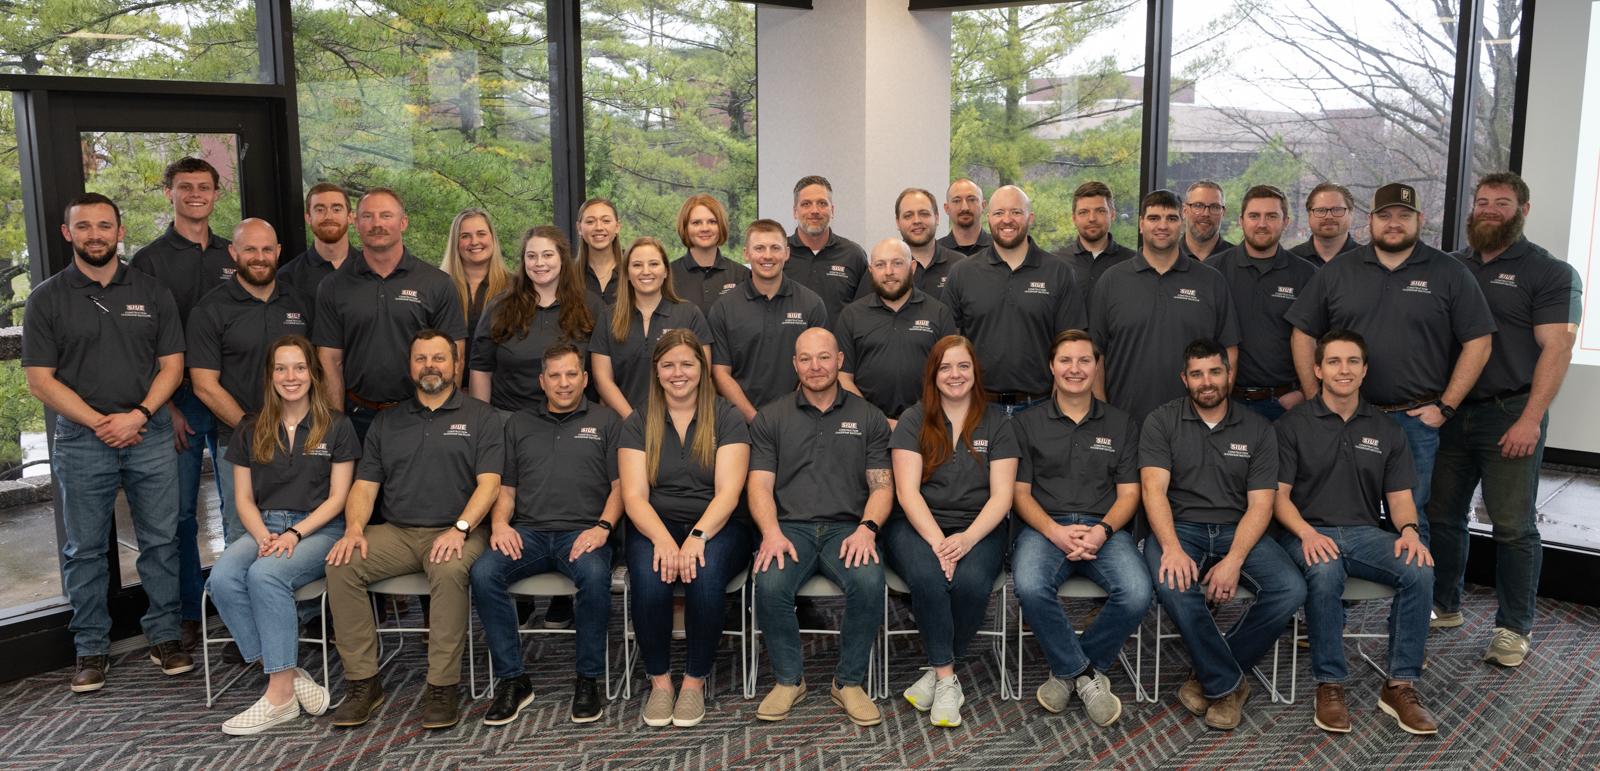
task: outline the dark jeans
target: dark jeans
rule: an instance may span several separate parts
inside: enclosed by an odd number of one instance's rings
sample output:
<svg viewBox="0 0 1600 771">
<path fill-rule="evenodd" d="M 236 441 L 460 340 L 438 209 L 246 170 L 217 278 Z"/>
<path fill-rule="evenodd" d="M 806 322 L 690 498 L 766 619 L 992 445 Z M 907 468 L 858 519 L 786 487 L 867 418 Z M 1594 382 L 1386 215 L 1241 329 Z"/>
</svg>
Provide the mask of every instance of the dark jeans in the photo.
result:
<svg viewBox="0 0 1600 771">
<path fill-rule="evenodd" d="M 180 410 L 194 433 L 188 436 L 188 449 L 178 454 L 177 467 L 178 475 L 179 515 L 177 531 L 182 620 L 199 620 L 202 616 L 201 599 L 204 588 L 204 579 L 198 545 L 198 524 L 197 515 L 204 451 L 209 450 L 214 461 L 220 457 L 217 432 L 213 415 L 187 384 L 175 390 L 172 401 Z M 220 474 L 213 474 L 220 500 L 224 496 Z M 231 501 L 222 502 L 225 525 Z M 225 537 L 238 534 L 228 533 L 225 527 Z"/>
<path fill-rule="evenodd" d="M 364 444 L 366 435 L 378 411 L 362 405 L 346 395 L 344 399 L 344 411 L 357 435 L 358 441 Z"/>
<path fill-rule="evenodd" d="M 750 565 L 752 541 L 749 527 L 741 521 L 731 520 L 706 542 L 704 552 L 705 565 L 696 567 L 697 577 L 692 581 L 662 582 L 658 571 L 653 570 L 654 544 L 636 528 L 629 528 L 627 554 L 634 628 L 646 674 L 651 677 L 669 674 L 671 670 L 671 638 L 675 587 L 682 586 L 685 599 L 685 628 L 687 647 L 686 677 L 708 678 L 725 627 L 727 606 L 727 585 Z M 661 520 L 678 545 L 684 543 L 693 525 Z"/>
<path fill-rule="evenodd" d="M 1390 611 L 1388 673 L 1393 680 L 1416 681 L 1421 676 L 1434 582 L 1434 568 L 1420 565 L 1414 556 L 1407 565 L 1408 552 L 1396 558 L 1393 547 L 1399 536 L 1375 526 L 1351 527 L 1316 527 L 1317 532 L 1334 540 L 1340 550 L 1336 560 L 1310 565 L 1305 560 L 1301 539 L 1289 533 L 1283 537 L 1282 547 L 1303 573 L 1307 587 L 1305 610 L 1311 653 L 1311 674 L 1318 683 L 1345 683 L 1348 677 L 1342 629 L 1346 612 L 1341 601 L 1347 576 L 1391 586 L 1397 590 Z"/>
<path fill-rule="evenodd" d="M 1502 457 L 1497 441 L 1522 415 L 1528 396 L 1524 395 L 1463 408 L 1440 429 L 1441 444 L 1432 476 L 1437 494 L 1427 505 L 1426 517 L 1434 527 L 1432 548 L 1436 563 L 1433 601 L 1448 611 L 1458 611 L 1462 605 L 1463 578 L 1469 550 L 1469 513 L 1475 488 L 1481 480 L 1485 505 L 1492 525 L 1497 555 L 1495 584 L 1499 603 L 1495 624 L 1523 635 L 1531 634 L 1534 617 L 1534 604 L 1542 566 L 1542 544 L 1535 513 L 1540 470 L 1548 424 L 1548 413 L 1540 425 L 1540 439 L 1532 456 L 1513 460 Z"/>
<path fill-rule="evenodd" d="M 931 667 L 947 666 L 964 657 L 968 646 L 984 621 L 995 580 L 1001 569 L 1006 549 L 1006 533 L 1003 524 L 995 528 L 958 560 L 953 580 L 947 579 L 931 546 L 904 517 L 892 519 L 885 527 L 881 545 L 885 561 L 909 586 L 916 625 Z M 950 528 L 946 534 L 958 531 Z"/>
<path fill-rule="evenodd" d="M 766 570 L 755 574 L 756 613 L 779 685 L 796 685 L 804 678 L 798 619 L 794 610 L 797 591 L 812 577 L 820 573 L 843 589 L 846 601 L 835 680 L 840 687 L 860 686 L 865 678 L 873 645 L 882 621 L 885 584 L 882 565 L 869 559 L 866 564 L 847 569 L 840 555 L 843 541 L 860 526 L 857 522 L 780 522 L 783 535 L 792 542 L 799 559 L 791 560 L 786 554 L 781 569 L 775 559 Z"/>
<path fill-rule="evenodd" d="M 1252 401 L 1236 397 L 1230 397 L 1234 403 L 1256 412 L 1270 422 L 1276 420 L 1288 411 L 1281 405 L 1277 396 L 1268 399 Z"/>
<path fill-rule="evenodd" d="M 472 565 L 470 577 L 475 605 L 493 661 L 493 675 L 501 680 L 516 677 L 525 673 L 516 605 L 507 588 L 519 580 L 544 573 L 559 572 L 572 580 L 577 589 L 574 608 L 576 639 L 576 671 L 579 676 L 597 678 L 605 675 L 605 651 L 611 613 L 610 601 L 611 549 L 609 543 L 581 556 L 575 562 L 568 560 L 573 544 L 584 531 L 542 532 L 520 526 L 516 530 L 522 537 L 522 556 L 516 560 L 492 548 L 485 549 Z"/>
<path fill-rule="evenodd" d="M 1109 670 L 1128 637 L 1138 629 L 1154 597 L 1151 579 L 1131 534 L 1125 529 L 1112 534 L 1093 560 L 1073 561 L 1042 533 L 1027 525 L 1021 529 L 1012 558 L 1013 575 L 1019 604 L 1050 664 L 1052 674 L 1063 681 L 1083 673 L 1090 665 L 1103 672 Z M 1107 592 L 1107 602 L 1079 639 L 1067 617 L 1057 591 L 1073 575 L 1084 575 Z M 1083 514 L 1054 517 L 1054 521 L 1062 525 L 1095 525 L 1102 517 Z"/>
<path fill-rule="evenodd" d="M 1429 426 L 1418 417 L 1409 416 L 1402 412 L 1386 413 L 1400 424 L 1406 435 L 1413 458 L 1418 481 L 1417 487 L 1413 489 L 1413 499 L 1419 515 L 1418 521 L 1419 538 L 1424 545 L 1431 547 L 1429 519 L 1424 510 L 1430 498 L 1432 476 L 1436 458 L 1441 446 L 1440 429 Z"/>
<path fill-rule="evenodd" d="M 1207 699 L 1219 699 L 1236 690 L 1246 673 L 1280 637 L 1289 618 L 1306 602 L 1306 584 L 1296 566 L 1279 544 L 1263 536 L 1251 549 L 1240 570 L 1238 585 L 1253 592 L 1255 599 L 1227 634 L 1221 632 L 1208 609 L 1204 585 L 1193 581 L 1186 592 L 1168 587 L 1158 579 L 1163 548 L 1154 534 L 1146 539 L 1144 554 L 1156 591 L 1164 609 L 1181 634 Z M 1183 551 L 1197 564 L 1201 578 L 1230 552 L 1237 525 L 1176 522 L 1174 526 Z"/>
</svg>

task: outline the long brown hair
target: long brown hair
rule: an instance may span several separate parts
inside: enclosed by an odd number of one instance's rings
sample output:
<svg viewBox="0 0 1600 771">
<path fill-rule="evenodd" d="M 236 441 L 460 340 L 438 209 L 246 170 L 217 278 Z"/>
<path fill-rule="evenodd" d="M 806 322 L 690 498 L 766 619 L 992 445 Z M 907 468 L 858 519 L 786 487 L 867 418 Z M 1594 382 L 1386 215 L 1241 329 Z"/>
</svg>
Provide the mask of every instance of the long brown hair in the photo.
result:
<svg viewBox="0 0 1600 771">
<path fill-rule="evenodd" d="M 716 443 L 715 406 L 716 392 L 711 373 L 711 365 L 706 357 L 703 345 L 693 331 L 687 328 L 675 328 L 664 333 L 653 349 L 648 403 L 645 419 L 645 447 L 648 479 L 652 487 L 656 485 L 661 450 L 666 430 L 668 408 L 664 389 L 659 378 L 659 362 L 674 348 L 685 346 L 691 348 L 700 368 L 696 406 L 696 432 L 691 449 L 692 455 L 702 468 L 711 469 L 715 466 Z"/>
<path fill-rule="evenodd" d="M 677 304 L 680 300 L 674 290 L 672 272 L 668 265 L 668 257 L 663 244 L 657 239 L 650 237 L 642 237 L 634 240 L 628 247 L 622 260 L 617 267 L 621 279 L 617 291 L 617 300 L 613 309 L 611 332 L 614 339 L 619 343 L 626 343 L 636 309 L 627 265 L 634 251 L 644 246 L 655 249 L 660 257 L 664 274 L 661 290 L 661 301 Z"/>
<path fill-rule="evenodd" d="M 311 428 L 303 446 L 306 456 L 323 440 L 333 421 L 333 410 L 325 390 L 323 368 L 311 342 L 300 335 L 288 334 L 280 337 L 273 342 L 266 355 L 263 378 L 263 407 L 255 417 L 251 456 L 253 463 L 259 466 L 269 464 L 277 452 L 292 453 L 292 447 L 285 447 L 278 430 L 284 415 L 284 401 L 274 387 L 273 380 L 276 353 L 279 349 L 292 347 L 299 349 L 306 359 L 310 380 L 307 397 L 310 401 Z"/>
<path fill-rule="evenodd" d="M 464 320 L 470 320 L 468 315 L 472 299 L 462 259 L 459 250 L 459 236 L 466 220 L 473 217 L 483 217 L 491 239 L 491 253 L 484 282 L 486 287 L 485 297 L 491 298 L 504 291 L 512 277 L 505 264 L 497 232 L 487 211 L 480 208 L 466 208 L 456 215 L 451 226 L 444 255 L 440 267 L 453 281 L 459 296 Z"/>
<path fill-rule="evenodd" d="M 586 212 L 591 206 L 604 205 L 611 210 L 619 225 L 619 231 L 612 241 L 610 248 L 614 262 L 613 273 L 613 282 L 617 279 L 616 272 L 622 263 L 622 249 L 620 243 L 620 216 L 619 211 L 613 202 L 605 198 L 597 197 L 588 199 L 581 204 L 577 214 L 577 223 L 581 223 Z M 586 240 L 580 236 L 577 258 L 578 273 L 580 280 L 586 275 L 589 265 L 589 254 L 590 248 Z"/>
<path fill-rule="evenodd" d="M 980 364 L 974 346 L 968 338 L 958 335 L 950 335 L 939 340 L 931 350 L 925 368 L 922 404 L 924 410 L 922 426 L 918 438 L 918 447 L 923 459 L 922 482 L 926 482 L 938 467 L 952 459 L 952 441 L 946 428 L 941 399 L 936 380 L 944 355 L 953 348 L 964 348 L 973 361 L 973 383 L 969 393 L 969 405 L 959 436 L 966 448 L 981 464 L 983 459 L 972 446 L 971 435 L 985 416 L 986 402 Z"/>
<path fill-rule="evenodd" d="M 557 301 L 560 306 L 558 323 L 564 340 L 581 341 L 589 339 L 595 327 L 595 319 L 585 300 L 585 288 L 582 276 L 571 258 L 568 242 L 560 230 L 554 226 L 544 225 L 531 228 L 522 237 L 518 252 L 519 269 L 513 274 L 510 287 L 491 320 L 491 339 L 499 345 L 513 338 L 526 339 L 530 323 L 539 311 L 538 292 L 525 267 L 525 257 L 528 245 L 533 238 L 543 238 L 551 241 L 556 248 L 561 264 L 557 288 Z"/>
</svg>

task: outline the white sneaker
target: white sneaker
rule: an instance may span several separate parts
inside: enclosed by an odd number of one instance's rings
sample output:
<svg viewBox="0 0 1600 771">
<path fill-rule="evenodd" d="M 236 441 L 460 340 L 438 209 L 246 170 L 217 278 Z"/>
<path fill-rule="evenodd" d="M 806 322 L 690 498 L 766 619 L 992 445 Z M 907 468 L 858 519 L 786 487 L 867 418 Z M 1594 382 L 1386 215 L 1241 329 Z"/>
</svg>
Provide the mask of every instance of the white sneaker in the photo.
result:
<svg viewBox="0 0 1600 771">
<path fill-rule="evenodd" d="M 1494 627 L 1490 646 L 1484 659 L 1506 667 L 1520 666 L 1528 653 L 1532 636 L 1524 636 L 1502 627 Z"/>
<path fill-rule="evenodd" d="M 903 692 L 904 698 L 917 710 L 927 712 L 934 706 L 937 680 L 936 672 L 931 668 L 924 670 L 923 676 L 912 686 Z"/>
<path fill-rule="evenodd" d="M 259 700 L 248 709 L 225 722 L 222 726 L 222 731 L 229 735 L 250 735 L 262 732 L 274 726 L 298 717 L 300 713 L 298 699 L 292 696 L 288 702 L 282 705 L 273 705 L 264 694 Z"/>
<path fill-rule="evenodd" d="M 957 727 L 961 725 L 960 709 L 964 704 L 964 694 L 956 676 L 952 676 L 938 680 L 935 686 L 933 704 L 930 717 L 932 725 L 946 727 Z"/>
<path fill-rule="evenodd" d="M 314 679 L 310 673 L 302 668 L 296 668 L 297 676 L 293 683 L 294 694 L 301 707 L 309 714 L 313 716 L 319 716 L 325 713 L 331 703 L 331 697 L 329 691 Z"/>
</svg>

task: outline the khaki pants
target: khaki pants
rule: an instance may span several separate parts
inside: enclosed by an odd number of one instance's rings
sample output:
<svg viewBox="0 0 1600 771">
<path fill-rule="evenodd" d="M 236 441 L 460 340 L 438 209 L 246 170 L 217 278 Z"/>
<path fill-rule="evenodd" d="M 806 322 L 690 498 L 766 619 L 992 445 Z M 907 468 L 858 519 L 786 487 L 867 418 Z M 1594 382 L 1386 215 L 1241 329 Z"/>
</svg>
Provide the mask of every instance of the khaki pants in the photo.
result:
<svg viewBox="0 0 1600 771">
<path fill-rule="evenodd" d="M 363 533 L 369 545 L 365 559 L 357 549 L 348 563 L 327 568 L 328 599 L 347 680 L 363 680 L 377 675 L 377 632 L 371 603 L 366 587 L 383 579 L 425 571 L 431 587 L 431 601 L 427 680 L 430 685 L 443 686 L 459 684 L 461 663 L 471 609 L 468 595 L 471 565 L 488 545 L 489 528 L 479 528 L 467 537 L 462 549 L 462 557 L 438 564 L 428 560 L 435 539 L 452 528 L 412 528 L 381 524 L 367 527 Z"/>
</svg>

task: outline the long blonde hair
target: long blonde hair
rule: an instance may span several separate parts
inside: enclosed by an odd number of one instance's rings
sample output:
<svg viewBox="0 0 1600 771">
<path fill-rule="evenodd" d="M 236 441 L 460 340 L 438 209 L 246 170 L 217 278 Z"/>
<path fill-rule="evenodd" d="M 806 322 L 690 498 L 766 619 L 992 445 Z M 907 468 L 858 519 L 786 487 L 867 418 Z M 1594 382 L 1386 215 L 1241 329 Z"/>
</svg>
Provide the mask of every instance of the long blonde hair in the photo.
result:
<svg viewBox="0 0 1600 771">
<path fill-rule="evenodd" d="M 333 411 L 324 387 L 324 376 L 322 366 L 310 341 L 300 335 L 288 334 L 276 339 L 267 352 L 263 378 L 263 407 L 255 417 L 251 454 L 252 462 L 259 466 L 269 464 L 278 451 L 291 452 L 293 447 L 285 447 L 277 428 L 283 419 L 284 402 L 274 387 L 273 380 L 276 353 L 279 349 L 290 347 L 299 349 L 305 357 L 310 377 L 309 391 L 311 427 L 304 444 L 304 451 L 307 456 L 323 440 L 333 421 Z"/>
<path fill-rule="evenodd" d="M 488 212 L 480 208 L 466 208 L 456 215 L 451 226 L 440 268 L 452 278 L 458 292 L 464 321 L 470 321 L 469 311 L 472 300 L 464 264 L 459 252 L 459 238 L 464 222 L 471 217 L 483 217 L 490 234 L 492 251 L 485 280 L 486 284 L 485 298 L 492 298 L 506 289 L 512 277 L 506 266 L 497 233 Z"/>
<path fill-rule="evenodd" d="M 648 480 L 653 488 L 656 484 L 662 446 L 667 428 L 668 409 L 665 392 L 659 378 L 659 363 L 673 348 L 685 346 L 691 349 L 700 367 L 696 406 L 696 432 L 690 452 L 702 468 L 711 469 L 715 467 L 716 443 L 715 407 L 716 393 L 711 374 L 711 364 L 707 359 L 701 342 L 691 329 L 677 327 L 663 334 L 652 352 L 650 386 L 645 418 L 645 446 Z"/>
<path fill-rule="evenodd" d="M 649 247 L 656 250 L 661 259 L 664 275 L 661 292 L 663 302 L 677 303 L 681 301 L 675 293 L 672 275 L 664 245 L 657 239 L 650 237 L 642 237 L 634 240 L 628 247 L 622 260 L 616 265 L 621 279 L 617 289 L 617 298 L 611 324 L 611 334 L 618 343 L 626 343 L 630 333 L 632 319 L 636 311 L 633 292 L 628 274 L 628 264 L 634 251 L 642 247 Z"/>
</svg>

